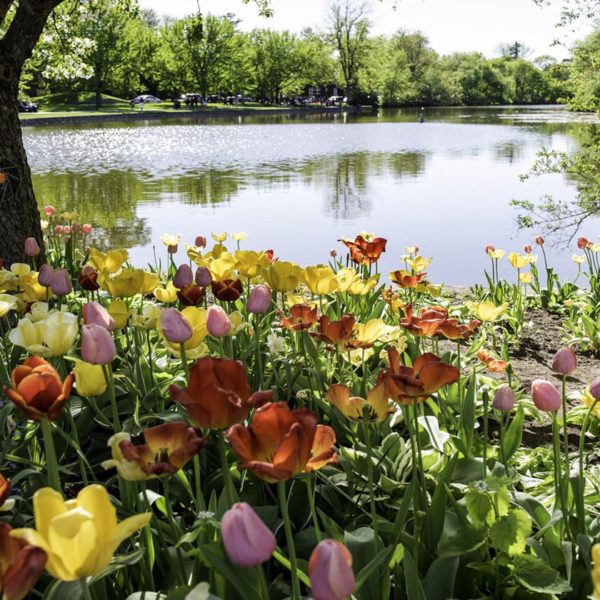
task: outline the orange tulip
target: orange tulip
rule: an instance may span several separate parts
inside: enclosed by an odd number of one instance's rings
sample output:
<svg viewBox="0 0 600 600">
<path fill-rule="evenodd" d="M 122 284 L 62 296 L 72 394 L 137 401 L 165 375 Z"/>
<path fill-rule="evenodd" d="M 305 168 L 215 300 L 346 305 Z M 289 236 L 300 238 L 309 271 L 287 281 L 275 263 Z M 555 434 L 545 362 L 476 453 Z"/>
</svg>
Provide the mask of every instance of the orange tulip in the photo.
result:
<svg viewBox="0 0 600 600">
<path fill-rule="evenodd" d="M 358 235 L 354 241 L 340 240 L 349 250 L 351 259 L 355 264 L 366 264 L 368 265 L 376 263 L 379 259 L 381 255 L 385 250 L 387 241 L 385 238 L 376 238 L 369 242 L 360 235 Z"/>
<path fill-rule="evenodd" d="M 416 288 L 418 285 L 426 283 L 424 279 L 426 275 L 426 272 L 419 272 L 415 274 L 411 274 L 409 271 L 403 270 L 398 270 L 390 273 L 390 279 L 400 287 L 406 289 Z"/>
<path fill-rule="evenodd" d="M 466 340 L 474 335 L 481 324 L 481 321 L 477 320 L 472 320 L 466 324 L 461 324 L 455 319 L 448 319 L 440 324 L 437 331 L 449 339 L 454 340 Z"/>
<path fill-rule="evenodd" d="M 494 358 L 491 354 L 484 350 L 480 350 L 476 355 L 479 360 L 484 363 L 490 372 L 497 373 L 501 373 L 505 371 L 508 365 L 505 361 Z"/>
<path fill-rule="evenodd" d="M 63 382 L 55 369 L 44 360 L 38 357 L 32 356 L 21 365 L 15 368 L 12 373 L 12 388 L 4 387 L 5 392 L 17 407 L 28 419 L 36 421 L 46 418 L 53 420 L 61 413 L 70 395 L 73 377 L 70 373 Z"/>
<path fill-rule="evenodd" d="M 303 303 L 294 305 L 290 309 L 290 317 L 285 317 L 281 314 L 281 319 L 280 326 L 293 331 L 299 331 L 309 329 L 317 320 L 318 316 L 316 307 L 312 308 L 309 304 Z"/>
<path fill-rule="evenodd" d="M 8 524 L 0 523 L 0 590 L 3 600 L 21 600 L 25 598 L 43 571 L 47 560 L 47 553 L 40 548 L 28 544 L 24 541 L 10 536 L 11 528 Z"/>
<path fill-rule="evenodd" d="M 2 474 L 0 475 L 0 508 L 5 503 L 10 493 L 11 489 L 11 479 L 6 480 Z"/>
<path fill-rule="evenodd" d="M 401 321 L 401 326 L 417 336 L 432 337 L 438 333 L 438 327 L 448 319 L 448 310 L 439 306 L 435 306 L 422 309 L 419 317 L 413 316 L 412 307 L 410 304 L 406 309 L 406 316 Z"/>
<path fill-rule="evenodd" d="M 220 429 L 226 428 L 247 418 L 250 409 L 272 401 L 272 391 L 251 393 L 244 367 L 240 361 L 222 358 L 203 357 L 194 363 L 190 369 L 190 377 L 187 391 L 174 384 L 168 388 L 171 399 L 185 406 L 191 419 L 198 427 Z"/>
<path fill-rule="evenodd" d="M 388 352 L 390 367 L 379 374 L 378 383 L 384 382 L 390 398 L 400 404 L 408 405 L 424 401 L 432 394 L 445 385 L 455 382 L 459 378 L 460 372 L 458 368 L 449 365 L 433 354 L 427 353 L 416 358 L 412 367 L 401 366 L 398 352 L 394 348 Z"/>
<path fill-rule="evenodd" d="M 350 343 L 354 328 L 355 322 L 355 317 L 350 314 L 346 314 L 336 321 L 331 321 L 326 315 L 322 315 L 319 320 L 318 330 L 310 334 L 329 344 L 331 344 L 341 349 L 346 348 Z"/>
<path fill-rule="evenodd" d="M 234 301 L 238 299 L 243 292 L 243 287 L 241 281 L 238 279 L 234 280 L 230 279 L 226 279 L 222 281 L 211 281 L 211 288 L 213 293 L 216 298 L 222 301 Z"/>
<path fill-rule="evenodd" d="M 237 468 L 251 470 L 256 476 L 270 483 L 286 480 L 301 472 L 314 471 L 337 459 L 334 448 L 335 434 L 330 427 L 317 424 L 317 417 L 313 412 L 305 408 L 301 408 L 291 411 L 286 403 L 269 403 L 256 411 L 250 425 L 246 427 L 240 424 L 235 425 L 227 431 L 226 437 L 235 451 L 243 461 Z"/>
</svg>

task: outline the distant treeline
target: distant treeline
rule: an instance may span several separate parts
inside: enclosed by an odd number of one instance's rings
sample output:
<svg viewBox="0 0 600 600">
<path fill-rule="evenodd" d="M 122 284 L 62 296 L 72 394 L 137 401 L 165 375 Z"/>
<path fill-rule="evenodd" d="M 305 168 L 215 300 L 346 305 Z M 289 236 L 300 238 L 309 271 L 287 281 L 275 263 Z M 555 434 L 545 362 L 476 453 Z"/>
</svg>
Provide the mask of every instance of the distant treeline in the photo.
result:
<svg viewBox="0 0 600 600">
<path fill-rule="evenodd" d="M 235 14 L 220 16 L 197 14 L 183 19 L 161 18 L 154 12 L 140 9 L 136 0 L 101 0 L 85 4 L 72 0 L 59 9 L 28 65 L 22 80 L 22 91 L 30 96 L 62 92 L 105 94 L 128 98 L 141 92 L 171 99 L 185 93 L 243 95 L 274 103 L 288 97 L 343 95 L 357 102 L 387 105 L 468 105 L 572 102 L 578 108 L 596 108 L 600 91 L 600 74 L 591 68 L 590 53 L 600 55 L 600 33 L 594 34 L 576 48 L 573 61 L 560 62 L 549 56 L 533 57 L 524 43 L 509 43 L 498 49 L 499 57 L 490 59 L 477 52 L 438 55 L 422 32 L 400 31 L 389 37 L 371 35 L 365 7 L 346 0 L 331 3 L 329 21 L 318 31 L 307 29 L 298 34 L 264 29 L 242 32 Z"/>
</svg>

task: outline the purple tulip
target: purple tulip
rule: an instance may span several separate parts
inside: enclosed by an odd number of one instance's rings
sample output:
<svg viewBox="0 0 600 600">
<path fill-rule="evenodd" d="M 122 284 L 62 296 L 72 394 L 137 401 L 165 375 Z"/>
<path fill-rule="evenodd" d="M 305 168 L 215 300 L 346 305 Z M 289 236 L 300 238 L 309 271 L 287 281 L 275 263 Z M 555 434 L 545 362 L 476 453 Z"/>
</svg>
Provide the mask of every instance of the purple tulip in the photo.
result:
<svg viewBox="0 0 600 600">
<path fill-rule="evenodd" d="M 212 276 L 208 268 L 204 267 L 199 267 L 196 272 L 195 277 L 195 282 L 201 287 L 206 287 L 210 285 L 212 280 Z"/>
<path fill-rule="evenodd" d="M 181 289 L 187 286 L 192 284 L 194 280 L 194 275 L 192 270 L 189 265 L 185 264 L 179 266 L 173 278 L 173 284 L 176 288 Z"/>
<path fill-rule="evenodd" d="M 531 391 L 532 398 L 535 405 L 539 410 L 549 412 L 556 412 L 560 409 L 561 403 L 561 395 L 554 385 L 546 380 L 537 379 L 532 382 Z"/>
<path fill-rule="evenodd" d="M 110 314 L 102 305 L 97 302 L 91 301 L 83 305 L 82 313 L 84 324 L 95 324 L 105 328 L 109 331 L 113 331 L 115 328 L 115 324 L 114 320 Z"/>
<path fill-rule="evenodd" d="M 207 244 L 207 240 L 205 236 L 197 236 L 195 240 L 195 246 L 200 248 L 204 248 Z"/>
<path fill-rule="evenodd" d="M 248 503 L 236 503 L 230 510 L 226 511 L 221 520 L 221 532 L 224 546 L 227 554 L 232 563 L 247 568 L 256 566 L 270 559 L 276 546 L 276 539 L 272 532 L 258 516 Z"/>
<path fill-rule="evenodd" d="M 173 308 L 167 308 L 162 313 L 160 317 L 160 322 L 163 334 L 169 342 L 178 344 L 183 343 L 191 338 L 193 333 L 192 328 L 189 323 L 177 309 Z"/>
<path fill-rule="evenodd" d="M 352 594 L 356 585 L 355 578 L 352 568 L 352 556 L 345 545 L 332 539 L 327 539 L 320 542 L 312 552 L 309 562 L 309 572 L 312 595 L 316 600 L 343 600 Z"/>
<path fill-rule="evenodd" d="M 511 411 L 515 403 L 514 392 L 511 387 L 507 386 L 499 387 L 494 397 L 492 404 L 493 407 L 498 410 L 507 412 Z"/>
<path fill-rule="evenodd" d="M 262 284 L 254 287 L 250 293 L 247 300 L 246 306 L 249 313 L 262 314 L 268 310 L 271 304 L 271 289 L 266 285 Z"/>
<path fill-rule="evenodd" d="M 58 269 L 52 274 L 50 282 L 50 288 L 53 293 L 58 296 L 66 295 L 72 291 L 72 284 L 70 276 L 68 272 L 64 269 Z"/>
<path fill-rule="evenodd" d="M 577 367 L 577 358 L 575 352 L 569 347 L 563 347 L 556 352 L 552 360 L 552 370 L 563 375 L 568 375 L 574 372 Z"/>
<path fill-rule="evenodd" d="M 226 312 L 220 306 L 211 306 L 208 310 L 207 321 L 206 323 L 208 331 L 213 337 L 222 337 L 226 336 L 231 332 L 232 324 Z"/>
<path fill-rule="evenodd" d="M 103 365 L 111 363 L 117 355 L 114 341 L 109 331 L 106 328 L 94 323 L 82 325 L 81 332 L 81 356 L 87 363 Z"/>
<path fill-rule="evenodd" d="M 28 237 L 25 241 L 24 246 L 24 250 L 25 254 L 29 257 L 34 257 L 39 255 L 41 251 L 38 243 L 34 237 Z"/>
<path fill-rule="evenodd" d="M 49 287 L 54 270 L 50 265 L 45 263 L 40 268 L 38 275 L 38 283 L 45 287 Z"/>
<path fill-rule="evenodd" d="M 594 379 L 590 385 L 589 390 L 590 395 L 594 398 L 594 400 L 600 401 L 600 377 Z"/>
</svg>

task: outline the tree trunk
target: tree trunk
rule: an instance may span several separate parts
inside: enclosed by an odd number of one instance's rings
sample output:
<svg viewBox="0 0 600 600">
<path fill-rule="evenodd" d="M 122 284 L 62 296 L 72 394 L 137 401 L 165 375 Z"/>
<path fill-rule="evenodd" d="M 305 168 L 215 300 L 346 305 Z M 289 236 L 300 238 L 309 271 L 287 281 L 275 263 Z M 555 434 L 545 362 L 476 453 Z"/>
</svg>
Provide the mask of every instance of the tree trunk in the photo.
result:
<svg viewBox="0 0 600 600">
<path fill-rule="evenodd" d="M 43 237 L 40 222 L 40 216 L 35 199 L 30 171 L 23 143 L 18 110 L 18 88 L 20 69 L 9 62 L 0 62 L 0 234 L 0 257 L 9 264 L 15 262 L 25 262 L 24 241 L 27 237 L 34 237 L 43 248 Z"/>
</svg>

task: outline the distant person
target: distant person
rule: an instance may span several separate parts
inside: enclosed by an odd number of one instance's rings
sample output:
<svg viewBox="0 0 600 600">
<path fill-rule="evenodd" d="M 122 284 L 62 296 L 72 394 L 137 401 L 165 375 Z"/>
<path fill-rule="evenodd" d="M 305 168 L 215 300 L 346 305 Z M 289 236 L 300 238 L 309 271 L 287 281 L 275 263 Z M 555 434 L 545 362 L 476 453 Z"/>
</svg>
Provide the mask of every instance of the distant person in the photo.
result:
<svg viewBox="0 0 600 600">
<path fill-rule="evenodd" d="M 139 104 L 140 110 L 141 111 L 143 111 L 144 110 L 145 102 L 143 98 L 140 98 Z"/>
<path fill-rule="evenodd" d="M 419 115 L 419 123 L 423 124 L 425 121 L 424 113 L 424 109 L 425 108 L 421 107 Z"/>
</svg>

